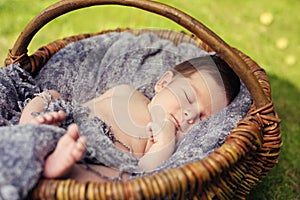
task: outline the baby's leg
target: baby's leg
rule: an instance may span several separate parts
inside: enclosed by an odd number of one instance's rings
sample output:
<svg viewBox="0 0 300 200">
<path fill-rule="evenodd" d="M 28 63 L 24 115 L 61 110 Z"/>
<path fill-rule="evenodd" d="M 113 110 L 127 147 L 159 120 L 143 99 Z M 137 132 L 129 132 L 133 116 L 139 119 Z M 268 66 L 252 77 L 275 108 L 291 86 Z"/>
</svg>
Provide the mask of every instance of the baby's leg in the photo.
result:
<svg viewBox="0 0 300 200">
<path fill-rule="evenodd" d="M 63 123 L 66 117 L 66 115 L 64 111 L 61 110 L 57 112 L 52 112 L 44 114 L 45 115 L 40 115 L 32 119 L 28 122 L 26 123 L 35 124 L 46 124 L 50 125 L 59 126 Z"/>
<path fill-rule="evenodd" d="M 79 161 L 83 155 L 85 151 L 86 143 L 87 143 L 86 138 L 82 137 L 79 137 L 79 133 L 78 126 L 74 124 L 73 124 L 69 126 L 67 131 L 65 135 L 61 137 L 55 149 L 46 159 L 44 165 L 44 176 L 48 178 L 58 178 L 62 177 L 68 173 L 70 171 L 77 161 Z"/>
</svg>

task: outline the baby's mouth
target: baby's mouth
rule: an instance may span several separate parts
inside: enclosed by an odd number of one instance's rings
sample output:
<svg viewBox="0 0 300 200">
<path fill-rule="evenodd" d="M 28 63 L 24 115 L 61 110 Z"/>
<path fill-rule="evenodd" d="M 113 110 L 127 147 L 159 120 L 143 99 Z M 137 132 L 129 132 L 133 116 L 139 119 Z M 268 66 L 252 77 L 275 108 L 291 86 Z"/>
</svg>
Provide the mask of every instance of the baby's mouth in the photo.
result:
<svg viewBox="0 0 300 200">
<path fill-rule="evenodd" d="M 177 130 L 180 130 L 181 127 L 179 122 L 175 117 L 174 115 L 171 115 L 174 120 L 174 123 Z"/>
</svg>

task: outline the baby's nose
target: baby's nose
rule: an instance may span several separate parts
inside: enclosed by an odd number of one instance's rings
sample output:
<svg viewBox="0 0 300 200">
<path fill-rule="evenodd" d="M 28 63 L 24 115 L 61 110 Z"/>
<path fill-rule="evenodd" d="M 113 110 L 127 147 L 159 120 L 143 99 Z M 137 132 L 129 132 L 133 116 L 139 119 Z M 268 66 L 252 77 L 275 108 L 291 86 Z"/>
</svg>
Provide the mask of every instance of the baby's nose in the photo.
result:
<svg viewBox="0 0 300 200">
<path fill-rule="evenodd" d="M 184 116 L 185 120 L 189 123 L 187 124 L 192 124 L 196 121 L 197 113 L 195 110 L 191 109 L 187 109 L 185 110 L 184 111 Z"/>
</svg>

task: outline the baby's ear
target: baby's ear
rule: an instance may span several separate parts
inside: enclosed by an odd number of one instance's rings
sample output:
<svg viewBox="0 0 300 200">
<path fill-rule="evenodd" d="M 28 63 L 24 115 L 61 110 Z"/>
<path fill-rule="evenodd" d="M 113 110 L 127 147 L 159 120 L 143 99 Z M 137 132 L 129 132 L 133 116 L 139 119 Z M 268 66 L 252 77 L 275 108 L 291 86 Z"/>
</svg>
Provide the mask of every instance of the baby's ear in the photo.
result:
<svg viewBox="0 0 300 200">
<path fill-rule="evenodd" d="M 158 92 L 169 84 L 172 80 L 174 76 L 174 73 L 172 71 L 168 71 L 166 72 L 165 72 L 157 82 L 155 85 L 155 92 Z"/>
</svg>

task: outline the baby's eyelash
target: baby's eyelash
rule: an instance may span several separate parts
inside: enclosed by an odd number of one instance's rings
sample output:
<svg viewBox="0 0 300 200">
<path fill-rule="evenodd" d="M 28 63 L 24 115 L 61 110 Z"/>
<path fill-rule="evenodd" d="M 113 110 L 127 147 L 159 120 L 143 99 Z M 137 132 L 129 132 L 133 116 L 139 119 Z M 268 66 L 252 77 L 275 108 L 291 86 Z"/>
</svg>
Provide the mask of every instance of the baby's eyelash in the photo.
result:
<svg viewBox="0 0 300 200">
<path fill-rule="evenodd" d="M 186 92 L 184 91 L 185 96 L 189 103 L 191 103 L 191 101 Z"/>
</svg>

